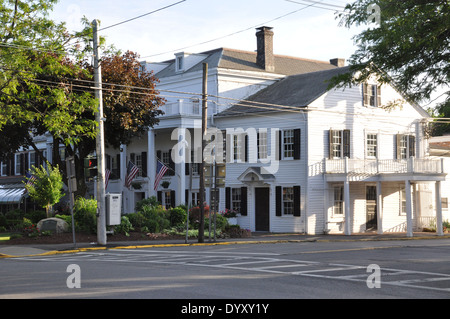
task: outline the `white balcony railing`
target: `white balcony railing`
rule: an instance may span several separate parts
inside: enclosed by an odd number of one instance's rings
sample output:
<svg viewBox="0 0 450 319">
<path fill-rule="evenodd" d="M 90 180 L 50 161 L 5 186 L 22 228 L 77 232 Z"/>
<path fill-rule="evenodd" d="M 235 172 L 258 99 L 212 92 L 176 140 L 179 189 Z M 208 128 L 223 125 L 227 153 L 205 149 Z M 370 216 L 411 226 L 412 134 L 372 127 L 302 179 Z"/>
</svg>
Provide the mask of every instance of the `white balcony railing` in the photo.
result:
<svg viewBox="0 0 450 319">
<path fill-rule="evenodd" d="M 440 174 L 444 173 L 443 168 L 443 159 L 416 159 L 412 157 L 407 160 L 386 159 L 382 160 L 376 159 L 325 159 L 325 173 L 347 173 L 366 174 L 373 175 L 377 174 L 412 173 L 419 173 Z"/>
<path fill-rule="evenodd" d="M 192 101 L 183 100 L 179 100 L 176 102 L 171 103 L 167 103 L 159 109 L 165 113 L 161 117 L 172 116 L 193 115 L 197 116 L 201 116 L 201 101 L 196 102 Z"/>
</svg>

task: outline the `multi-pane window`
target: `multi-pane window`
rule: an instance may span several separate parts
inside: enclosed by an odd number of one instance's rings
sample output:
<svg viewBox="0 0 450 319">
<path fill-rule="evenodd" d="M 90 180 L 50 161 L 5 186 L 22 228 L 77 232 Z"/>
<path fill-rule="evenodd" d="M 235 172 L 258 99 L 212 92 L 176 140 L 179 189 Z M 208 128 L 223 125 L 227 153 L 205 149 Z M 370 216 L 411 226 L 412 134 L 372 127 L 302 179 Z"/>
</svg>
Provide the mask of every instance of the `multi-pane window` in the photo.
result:
<svg viewBox="0 0 450 319">
<path fill-rule="evenodd" d="M 350 151 L 351 147 L 350 140 L 350 130 L 329 130 L 329 149 L 330 159 L 337 158 L 342 158 L 346 157 L 350 158 L 351 153 Z"/>
<path fill-rule="evenodd" d="M 232 188 L 231 191 L 231 206 L 232 210 L 237 211 L 235 212 L 240 212 L 241 208 L 241 188 Z"/>
<path fill-rule="evenodd" d="M 286 215 L 293 215 L 294 205 L 294 191 L 293 187 L 284 187 L 283 190 L 283 214 Z"/>
<path fill-rule="evenodd" d="M 267 144 L 267 131 L 260 131 L 258 134 L 258 159 L 266 159 L 268 155 Z"/>
<path fill-rule="evenodd" d="M 7 176 L 8 172 L 7 167 L 8 169 L 7 163 L 6 161 L 2 161 L 1 164 L 1 176 Z"/>
<path fill-rule="evenodd" d="M 143 176 L 142 171 L 142 155 L 140 154 L 136 154 L 135 157 L 135 164 L 139 169 L 138 173 L 137 173 L 136 177 L 141 177 Z"/>
<path fill-rule="evenodd" d="M 406 213 L 406 189 L 403 185 L 400 189 L 400 214 L 405 215 Z"/>
<path fill-rule="evenodd" d="M 341 153 L 342 147 L 342 131 L 338 130 L 333 130 L 331 133 L 332 148 L 331 146 L 332 153 L 332 157 L 335 158 L 341 158 L 342 156 L 342 151 Z"/>
<path fill-rule="evenodd" d="M 411 135 L 407 135 L 399 134 L 397 136 L 397 159 L 407 159 L 415 155 L 415 136 Z"/>
<path fill-rule="evenodd" d="M 376 85 L 367 84 L 363 84 L 363 98 L 364 106 L 380 107 L 381 105 L 381 87 Z"/>
<path fill-rule="evenodd" d="M 171 207 L 172 200 L 171 197 L 171 191 L 165 191 L 164 193 L 165 197 L 164 202 L 165 202 L 165 206 L 166 208 Z"/>
<path fill-rule="evenodd" d="M 367 156 L 370 157 L 377 157 L 377 134 L 367 134 L 366 140 L 367 152 Z"/>
<path fill-rule="evenodd" d="M 294 156 L 294 130 L 287 130 L 283 131 L 283 157 L 284 159 L 289 158 L 293 158 Z"/>
<path fill-rule="evenodd" d="M 14 170 L 15 175 L 21 175 L 21 154 L 15 154 L 15 172 Z"/>
<path fill-rule="evenodd" d="M 165 164 L 167 166 L 171 165 L 170 164 L 170 152 L 166 151 L 168 152 L 162 152 L 162 157 L 161 159 L 164 165 Z"/>
<path fill-rule="evenodd" d="M 343 213 L 343 187 L 341 186 L 335 186 L 333 190 L 334 190 L 334 199 L 333 210 L 333 214 L 338 215 L 344 214 Z"/>
<path fill-rule="evenodd" d="M 234 160 L 239 162 L 240 161 L 242 160 L 242 146 L 241 139 L 242 141 L 242 136 L 238 135 L 233 135 L 233 148 Z"/>
<path fill-rule="evenodd" d="M 36 166 L 36 153 L 34 152 L 30 152 L 29 154 L 28 169 L 32 169 L 33 166 Z"/>
</svg>

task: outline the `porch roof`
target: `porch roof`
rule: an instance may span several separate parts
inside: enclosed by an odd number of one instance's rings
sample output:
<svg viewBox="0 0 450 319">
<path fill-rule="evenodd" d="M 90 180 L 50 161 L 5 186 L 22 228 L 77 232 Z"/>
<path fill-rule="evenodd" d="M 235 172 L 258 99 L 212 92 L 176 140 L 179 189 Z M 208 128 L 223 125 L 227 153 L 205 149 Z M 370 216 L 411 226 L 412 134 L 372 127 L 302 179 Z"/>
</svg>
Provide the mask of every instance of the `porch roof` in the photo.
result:
<svg viewBox="0 0 450 319">
<path fill-rule="evenodd" d="M 26 196 L 25 192 L 25 188 L 23 184 L 1 184 L 0 187 L 0 204 L 16 204 L 20 203 L 23 197 Z"/>
</svg>

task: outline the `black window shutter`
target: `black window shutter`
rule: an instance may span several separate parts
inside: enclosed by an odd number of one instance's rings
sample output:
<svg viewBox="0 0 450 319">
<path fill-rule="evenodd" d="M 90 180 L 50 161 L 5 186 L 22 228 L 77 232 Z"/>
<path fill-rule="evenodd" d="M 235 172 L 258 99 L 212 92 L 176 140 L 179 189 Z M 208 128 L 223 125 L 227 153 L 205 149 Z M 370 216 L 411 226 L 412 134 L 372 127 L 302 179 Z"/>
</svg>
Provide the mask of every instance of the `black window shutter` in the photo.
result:
<svg viewBox="0 0 450 319">
<path fill-rule="evenodd" d="M 282 187 L 280 186 L 276 186 L 276 216 L 281 216 L 282 214 Z"/>
<path fill-rule="evenodd" d="M 247 187 L 241 187 L 241 207 L 240 212 L 242 216 L 247 216 Z"/>
<path fill-rule="evenodd" d="M 141 159 L 142 173 L 142 177 L 147 177 L 147 152 L 142 152 L 141 155 Z"/>
<path fill-rule="evenodd" d="M 162 205 L 163 204 L 162 201 L 162 191 L 157 191 L 157 198 L 158 202 Z"/>
<path fill-rule="evenodd" d="M 117 167 L 112 173 L 116 179 L 120 179 L 121 162 L 121 157 L 120 153 L 116 155 L 116 167 Z"/>
<path fill-rule="evenodd" d="M 411 135 L 409 137 L 409 157 L 415 156 L 415 136 Z"/>
<path fill-rule="evenodd" d="M 106 169 L 111 170 L 111 156 L 107 154 L 105 154 L 106 168 Z"/>
<path fill-rule="evenodd" d="M 169 170 L 167 171 L 167 175 L 170 176 L 174 176 L 175 174 L 175 163 L 173 162 L 171 154 L 172 154 L 172 149 L 170 149 L 169 152 Z"/>
<path fill-rule="evenodd" d="M 347 157 L 350 158 L 351 152 L 350 150 L 351 148 L 350 134 L 350 130 L 343 130 L 343 157 Z"/>
<path fill-rule="evenodd" d="M 26 166 L 25 158 L 25 154 L 21 153 L 23 154 L 20 154 L 20 173 L 21 175 L 25 175 L 25 164 Z"/>
<path fill-rule="evenodd" d="M 225 208 L 227 209 L 231 209 L 231 189 L 230 187 L 226 187 L 225 190 Z"/>
<path fill-rule="evenodd" d="M 176 196 L 175 190 L 171 190 L 170 193 L 171 202 L 171 206 L 172 208 L 176 207 L 176 203 L 175 205 L 176 200 L 175 196 Z"/>
<path fill-rule="evenodd" d="M 188 207 L 189 207 L 190 203 L 189 193 L 189 189 L 185 189 L 185 202 Z"/>
<path fill-rule="evenodd" d="M 401 142 L 403 135 L 401 134 L 397 134 L 396 137 L 396 159 L 400 160 L 401 158 L 401 149 L 400 151 Z"/>
<path fill-rule="evenodd" d="M 294 200 L 293 205 L 294 203 L 294 208 L 293 215 L 297 217 L 301 216 L 301 187 L 299 186 L 295 186 L 293 187 L 294 193 Z"/>
<path fill-rule="evenodd" d="M 248 134 L 246 134 L 244 138 L 245 148 L 244 153 L 245 151 L 245 157 L 244 161 L 247 163 L 249 160 L 249 141 Z"/>
<path fill-rule="evenodd" d="M 330 129 L 329 132 L 328 141 L 329 139 L 329 159 L 333 159 L 333 130 Z"/>
<path fill-rule="evenodd" d="M 301 137 L 301 130 L 299 129 L 294 129 L 294 159 L 300 159 L 300 155 Z"/>
</svg>

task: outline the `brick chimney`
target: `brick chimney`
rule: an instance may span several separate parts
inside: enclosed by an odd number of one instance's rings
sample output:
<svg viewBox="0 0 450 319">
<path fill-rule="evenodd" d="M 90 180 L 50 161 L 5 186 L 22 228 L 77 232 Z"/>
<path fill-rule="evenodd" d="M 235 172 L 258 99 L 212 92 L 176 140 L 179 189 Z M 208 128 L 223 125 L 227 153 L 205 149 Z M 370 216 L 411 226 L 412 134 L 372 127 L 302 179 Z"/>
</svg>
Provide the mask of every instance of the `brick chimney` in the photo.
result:
<svg viewBox="0 0 450 319">
<path fill-rule="evenodd" d="M 263 26 L 256 29 L 257 31 L 256 35 L 257 39 L 257 57 L 256 61 L 257 65 L 264 69 L 266 71 L 270 72 L 274 72 L 275 68 L 274 60 L 273 47 L 273 34 L 272 27 Z"/>
<path fill-rule="evenodd" d="M 330 64 L 334 65 L 338 67 L 344 67 L 345 65 L 345 59 L 341 58 L 333 58 L 335 59 L 330 59 Z"/>
</svg>

